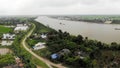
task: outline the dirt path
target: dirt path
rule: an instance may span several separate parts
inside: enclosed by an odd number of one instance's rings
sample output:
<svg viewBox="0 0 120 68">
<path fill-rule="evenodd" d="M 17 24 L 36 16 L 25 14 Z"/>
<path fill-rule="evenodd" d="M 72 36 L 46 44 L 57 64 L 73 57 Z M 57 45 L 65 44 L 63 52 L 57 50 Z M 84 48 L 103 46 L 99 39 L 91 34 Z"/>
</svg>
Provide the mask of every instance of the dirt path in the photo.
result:
<svg viewBox="0 0 120 68">
<path fill-rule="evenodd" d="M 34 27 L 33 27 L 34 28 L 29 31 L 29 33 L 26 35 L 26 37 L 23 39 L 22 44 L 24 48 L 25 48 L 28 52 L 31 53 L 34 57 L 38 58 L 40 60 L 47 64 L 49 68 L 53 68 L 52 66 L 58 67 L 58 68 L 67 68 L 60 64 L 56 64 L 50 61 L 48 59 L 46 59 L 34 53 L 31 49 L 29 49 L 26 44 L 26 39 L 27 39 L 27 37 L 29 37 L 32 33 L 33 32 L 36 26 L 33 24 Z M 53 65 L 51 66 L 51 65 Z"/>
</svg>

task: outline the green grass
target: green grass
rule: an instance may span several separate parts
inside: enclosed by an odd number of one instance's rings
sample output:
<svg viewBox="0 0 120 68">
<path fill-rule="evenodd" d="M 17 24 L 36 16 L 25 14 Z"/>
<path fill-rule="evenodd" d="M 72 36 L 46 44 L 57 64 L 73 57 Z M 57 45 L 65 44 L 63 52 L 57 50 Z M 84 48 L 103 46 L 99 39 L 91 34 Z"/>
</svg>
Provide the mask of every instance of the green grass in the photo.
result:
<svg viewBox="0 0 120 68">
<path fill-rule="evenodd" d="M 42 33 L 51 31 L 49 29 L 45 28 L 44 28 L 39 31 Z"/>
<path fill-rule="evenodd" d="M 14 56 L 11 54 L 8 54 L 4 55 L 0 55 L 0 65 L 1 67 L 5 66 L 9 64 L 14 64 L 15 63 Z"/>
<path fill-rule="evenodd" d="M 36 26 L 35 30 L 33 31 L 36 33 L 45 33 L 55 30 L 53 29 L 52 29 L 48 27 L 47 27 L 42 24 L 38 22 L 34 22 L 34 23 Z"/>
<path fill-rule="evenodd" d="M 51 52 L 46 48 L 44 48 L 36 51 L 35 49 L 34 52 L 40 56 L 45 57 L 49 58 L 47 57 L 51 55 Z"/>
<path fill-rule="evenodd" d="M 4 26 L 2 25 L 0 25 L 0 33 L 7 33 L 12 31 L 12 29 Z"/>
<path fill-rule="evenodd" d="M 30 47 L 32 47 L 39 42 L 45 42 L 47 40 L 41 39 L 27 39 L 27 43 L 28 43 Z"/>
<path fill-rule="evenodd" d="M 27 41 L 30 47 L 32 47 L 39 42 L 38 40 L 28 39 Z"/>
<path fill-rule="evenodd" d="M 37 65 L 42 67 L 43 68 L 49 68 L 44 62 L 34 57 L 32 57 L 33 64 L 34 63 Z"/>
</svg>

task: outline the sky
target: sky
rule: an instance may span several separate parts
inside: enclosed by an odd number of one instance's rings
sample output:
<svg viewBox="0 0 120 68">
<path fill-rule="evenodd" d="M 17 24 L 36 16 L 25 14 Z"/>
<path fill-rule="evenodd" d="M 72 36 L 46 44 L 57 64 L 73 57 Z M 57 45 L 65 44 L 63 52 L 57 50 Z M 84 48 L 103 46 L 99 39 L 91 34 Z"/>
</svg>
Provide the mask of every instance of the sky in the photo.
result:
<svg viewBox="0 0 120 68">
<path fill-rule="evenodd" d="M 0 0 L 0 15 L 78 15 L 97 14 L 101 15 L 100 14 L 104 15 L 103 14 L 107 15 L 111 14 L 109 15 L 115 14 L 119 15 L 120 13 L 120 0 Z"/>
</svg>

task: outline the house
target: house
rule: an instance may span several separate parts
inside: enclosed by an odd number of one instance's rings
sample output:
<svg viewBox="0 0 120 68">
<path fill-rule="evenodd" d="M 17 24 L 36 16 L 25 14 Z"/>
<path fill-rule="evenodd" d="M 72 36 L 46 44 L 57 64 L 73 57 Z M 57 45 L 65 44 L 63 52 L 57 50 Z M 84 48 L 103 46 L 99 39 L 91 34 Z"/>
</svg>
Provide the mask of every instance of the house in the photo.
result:
<svg viewBox="0 0 120 68">
<path fill-rule="evenodd" d="M 20 26 L 25 26 L 22 24 L 18 24 L 15 26 L 19 27 Z"/>
<path fill-rule="evenodd" d="M 0 43 L 2 46 L 7 46 L 12 45 L 13 41 L 14 40 L 2 40 Z"/>
<path fill-rule="evenodd" d="M 33 48 L 34 50 L 38 50 L 46 47 L 45 46 L 46 43 L 45 43 L 40 42 L 36 44 Z"/>
<path fill-rule="evenodd" d="M 15 34 L 11 34 L 7 33 L 8 34 L 3 34 L 3 38 L 1 39 L 5 40 L 9 40 L 7 39 L 11 40 L 15 39 Z"/>
<path fill-rule="evenodd" d="M 74 55 L 75 53 L 75 55 L 80 57 L 80 59 L 84 59 L 87 55 L 85 52 L 81 51 L 75 51 Z"/>
<path fill-rule="evenodd" d="M 37 39 L 40 38 L 40 35 L 36 33 L 35 33 L 31 36 L 29 37 L 33 38 Z"/>
<path fill-rule="evenodd" d="M 47 38 L 47 34 L 41 33 L 43 34 L 38 34 L 37 33 L 33 34 L 34 39 L 35 38 L 39 38 L 46 39 Z"/>
<path fill-rule="evenodd" d="M 71 53 L 69 49 L 63 49 L 57 53 L 52 54 L 51 57 L 53 60 L 56 59 L 60 58 L 65 55 L 67 55 Z"/>
<path fill-rule="evenodd" d="M 46 34 L 42 34 L 41 37 L 41 38 L 46 39 L 47 37 L 47 35 Z"/>
<path fill-rule="evenodd" d="M 56 53 L 52 54 L 51 57 L 52 59 L 56 59 L 59 58 L 59 55 Z"/>
<path fill-rule="evenodd" d="M 28 30 L 28 26 L 19 26 L 15 28 L 14 31 L 24 31 Z"/>
<path fill-rule="evenodd" d="M 106 21 L 103 23 L 108 24 L 112 23 L 112 21 Z"/>
<path fill-rule="evenodd" d="M 63 49 L 57 53 L 61 56 L 62 56 L 70 54 L 70 50 L 68 49 Z"/>
<path fill-rule="evenodd" d="M 27 26 L 27 24 L 18 24 L 15 26 L 19 27 L 23 26 Z"/>
<path fill-rule="evenodd" d="M 24 31 L 28 30 L 29 26 L 28 28 L 27 24 L 17 24 L 17 25 L 14 30 L 15 32 L 18 31 Z"/>
</svg>

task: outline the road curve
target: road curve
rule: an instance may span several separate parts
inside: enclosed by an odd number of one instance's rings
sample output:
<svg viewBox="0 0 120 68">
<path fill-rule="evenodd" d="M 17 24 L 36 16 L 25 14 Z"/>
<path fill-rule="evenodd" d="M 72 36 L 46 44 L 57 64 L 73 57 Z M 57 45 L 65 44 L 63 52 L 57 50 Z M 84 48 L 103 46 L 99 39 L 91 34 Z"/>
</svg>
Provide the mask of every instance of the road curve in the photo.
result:
<svg viewBox="0 0 120 68">
<path fill-rule="evenodd" d="M 47 64 L 49 68 L 54 68 L 52 66 L 58 67 L 57 68 L 67 68 L 60 64 L 56 64 L 38 55 L 32 51 L 31 49 L 28 48 L 26 44 L 27 37 L 29 37 L 32 33 L 36 27 L 35 24 L 32 24 L 34 27 L 28 32 L 28 34 L 24 37 L 24 39 L 22 40 L 22 44 L 24 48 L 35 57 Z M 51 65 L 53 65 L 51 66 Z"/>
</svg>

